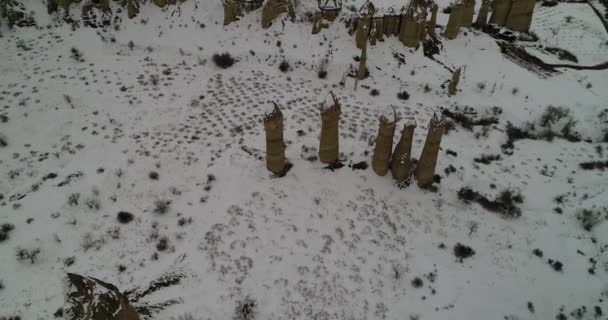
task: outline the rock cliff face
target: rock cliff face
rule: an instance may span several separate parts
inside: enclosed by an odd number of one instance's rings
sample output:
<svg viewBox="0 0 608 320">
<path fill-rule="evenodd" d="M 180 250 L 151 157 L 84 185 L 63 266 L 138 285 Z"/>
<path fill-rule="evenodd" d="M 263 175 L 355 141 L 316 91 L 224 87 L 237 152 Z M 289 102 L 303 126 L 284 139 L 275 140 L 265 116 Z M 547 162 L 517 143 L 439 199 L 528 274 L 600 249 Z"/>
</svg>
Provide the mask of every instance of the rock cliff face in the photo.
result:
<svg viewBox="0 0 608 320">
<path fill-rule="evenodd" d="M 69 290 L 67 297 L 67 312 L 69 320 L 141 320 L 135 309 L 129 303 L 126 297 L 113 285 L 92 277 L 87 277 L 72 273 L 68 273 Z"/>
</svg>

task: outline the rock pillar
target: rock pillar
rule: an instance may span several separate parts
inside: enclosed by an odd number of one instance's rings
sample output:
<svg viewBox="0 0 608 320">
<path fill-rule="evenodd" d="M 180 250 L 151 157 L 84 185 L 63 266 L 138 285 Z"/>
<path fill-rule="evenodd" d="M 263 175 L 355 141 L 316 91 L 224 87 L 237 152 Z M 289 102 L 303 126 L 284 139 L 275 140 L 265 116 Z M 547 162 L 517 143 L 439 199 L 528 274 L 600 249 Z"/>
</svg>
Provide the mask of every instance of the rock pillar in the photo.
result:
<svg viewBox="0 0 608 320">
<path fill-rule="evenodd" d="M 521 32 L 528 32 L 532 21 L 532 18 L 535 5 L 535 0 L 513 0 L 511 8 L 507 17 L 506 26 L 514 31 Z"/>
<path fill-rule="evenodd" d="M 331 106 L 321 110 L 321 118 L 322 122 L 320 139 L 319 158 L 322 163 L 332 164 L 338 162 L 339 158 L 339 120 L 341 112 L 341 108 L 337 99 L 332 93 L 333 103 Z"/>
<path fill-rule="evenodd" d="M 457 86 L 459 82 L 461 72 L 461 68 L 458 68 L 453 74 L 449 84 L 448 90 L 449 88 L 448 94 L 451 96 L 455 95 L 457 91 Z"/>
<path fill-rule="evenodd" d="M 384 176 L 388 172 L 390 159 L 392 151 L 393 138 L 396 124 L 396 118 L 392 122 L 381 115 L 380 120 L 378 133 L 376 140 L 372 163 L 372 167 L 375 173 L 380 176 Z"/>
<path fill-rule="evenodd" d="M 398 183 L 401 183 L 409 180 L 410 176 L 410 166 L 411 150 L 414 133 L 416 126 L 415 119 L 411 118 L 406 120 L 400 139 L 394 150 L 391 161 L 391 169 L 392 175 Z"/>
<path fill-rule="evenodd" d="M 464 0 L 463 3 L 463 9 L 461 21 L 461 26 L 464 27 L 471 27 L 473 22 L 474 11 L 475 5 L 475 0 Z"/>
<path fill-rule="evenodd" d="M 490 4 L 490 0 L 482 0 L 480 9 L 475 23 L 476 25 L 477 26 L 482 28 L 486 26 L 488 18 Z"/>
<path fill-rule="evenodd" d="M 272 112 L 264 117 L 263 121 L 266 134 L 266 165 L 268 170 L 275 174 L 279 174 L 284 170 L 286 162 L 285 155 L 285 145 L 283 137 L 283 129 L 284 127 L 283 122 L 284 118 L 282 113 L 276 104 L 275 104 Z"/>
<path fill-rule="evenodd" d="M 448 39 L 455 39 L 459 33 L 461 24 L 461 20 L 463 9 L 462 4 L 457 4 L 452 7 L 450 14 L 449 19 L 444 32 L 444 36 Z"/>
<path fill-rule="evenodd" d="M 416 171 L 416 180 L 419 187 L 424 188 L 430 187 L 432 185 L 441 141 L 443 135 L 445 131 L 445 123 L 444 119 L 438 119 L 435 113 L 429 124 L 428 132 L 421 156 L 418 161 L 418 165 Z"/>
<path fill-rule="evenodd" d="M 489 23 L 495 24 L 499 26 L 505 26 L 511 7 L 511 0 L 492 0 L 492 14 Z"/>
</svg>

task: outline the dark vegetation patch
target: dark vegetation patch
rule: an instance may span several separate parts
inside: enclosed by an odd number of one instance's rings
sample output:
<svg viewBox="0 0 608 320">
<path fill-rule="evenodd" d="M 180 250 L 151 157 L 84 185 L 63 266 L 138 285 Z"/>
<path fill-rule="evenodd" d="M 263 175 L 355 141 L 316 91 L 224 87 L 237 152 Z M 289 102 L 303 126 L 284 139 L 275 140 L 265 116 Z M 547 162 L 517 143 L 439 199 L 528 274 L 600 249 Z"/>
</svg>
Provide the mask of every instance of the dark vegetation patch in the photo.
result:
<svg viewBox="0 0 608 320">
<path fill-rule="evenodd" d="M 138 288 L 126 291 L 125 295 L 131 303 L 137 302 L 142 298 L 147 296 L 162 289 L 179 284 L 184 275 L 180 273 L 171 273 L 163 275 L 150 283 L 148 287 L 144 289 Z"/>
<path fill-rule="evenodd" d="M 534 248 L 536 249 L 532 249 L 534 250 L 532 251 L 534 255 L 540 258 L 544 257 L 543 256 L 543 251 L 537 248 Z"/>
<path fill-rule="evenodd" d="M 0 243 L 1 243 L 9 239 L 10 233 L 13 229 L 14 231 L 14 225 L 9 223 L 5 223 L 1 226 L 0 231 Z"/>
<path fill-rule="evenodd" d="M 291 68 L 289 62 L 285 60 L 283 60 L 279 65 L 279 70 L 284 73 L 288 72 Z"/>
<path fill-rule="evenodd" d="M 170 207 L 171 202 L 170 200 L 162 199 L 157 199 L 154 203 L 155 206 L 154 211 L 155 213 L 160 214 L 164 214 L 168 212 Z"/>
<path fill-rule="evenodd" d="M 351 164 L 349 164 L 349 167 L 353 169 L 351 170 L 366 170 L 368 167 L 368 163 L 364 161 L 362 161 L 357 163 Z"/>
<path fill-rule="evenodd" d="M 501 159 L 501 156 L 499 155 L 480 155 L 482 156 L 472 159 L 475 161 L 473 162 L 485 164 L 487 165 L 494 161 L 497 161 Z"/>
<path fill-rule="evenodd" d="M 374 90 L 373 88 L 370 92 L 370 95 L 375 97 L 379 95 L 380 93 L 380 91 L 379 90 L 374 88 Z"/>
<path fill-rule="evenodd" d="M 599 224 L 603 221 L 608 220 L 608 210 L 605 208 L 601 209 L 594 209 L 596 210 L 583 209 L 578 212 L 576 217 L 580 222 L 583 229 L 587 231 L 591 231 L 593 227 Z"/>
<path fill-rule="evenodd" d="M 411 282 L 412 286 L 415 288 L 419 288 L 423 286 L 423 280 L 419 277 L 415 277 Z"/>
<path fill-rule="evenodd" d="M 151 171 L 148 176 L 151 180 L 158 180 L 159 178 L 159 174 L 157 172 L 153 171 Z"/>
<path fill-rule="evenodd" d="M 328 166 L 323 167 L 323 169 L 327 169 L 333 172 L 334 171 L 342 168 L 345 165 L 341 162 L 340 161 L 330 164 L 326 165 Z"/>
<path fill-rule="evenodd" d="M 7 147 L 8 145 L 8 140 L 5 135 L 4 135 L 0 133 L 0 147 Z"/>
<path fill-rule="evenodd" d="M 117 215 L 117 219 L 120 223 L 125 224 L 126 224 L 132 221 L 134 218 L 133 214 L 125 211 L 119 211 Z"/>
<path fill-rule="evenodd" d="M 464 128 L 468 130 L 472 130 L 474 126 L 487 126 L 500 123 L 497 117 L 488 117 L 476 119 L 469 115 L 464 112 L 455 111 L 451 111 L 447 109 L 443 109 L 442 114 L 446 117 L 451 119 L 455 122 L 459 124 Z"/>
<path fill-rule="evenodd" d="M 545 47 L 545 50 L 549 52 L 550 53 L 557 55 L 560 60 L 564 60 L 569 61 L 576 63 L 578 63 L 578 59 L 574 54 L 567 50 L 561 48 L 553 47 Z"/>
<path fill-rule="evenodd" d="M 471 247 L 464 245 L 460 243 L 458 243 L 454 246 L 453 250 L 453 254 L 462 262 L 464 258 L 465 259 L 471 257 L 475 254 L 475 252 Z"/>
<path fill-rule="evenodd" d="M 22 263 L 27 263 L 34 264 L 38 261 L 38 256 L 41 252 L 40 248 L 27 249 L 23 248 L 18 248 L 16 254 L 17 260 Z"/>
<path fill-rule="evenodd" d="M 212 60 L 218 68 L 226 69 L 232 66 L 236 61 L 228 52 L 224 52 L 226 53 L 219 54 L 215 54 L 212 56 Z"/>
<path fill-rule="evenodd" d="M 548 106 L 536 123 L 525 122 L 521 127 L 517 127 L 510 123 L 507 123 L 506 131 L 507 139 L 506 143 L 502 145 L 503 152 L 508 153 L 514 148 L 514 142 L 525 139 L 536 140 L 543 140 L 551 142 L 555 138 L 561 138 L 571 142 L 579 142 L 583 139 L 574 129 L 576 122 L 570 113 L 570 110 L 564 107 L 560 107 Z"/>
<path fill-rule="evenodd" d="M 563 264 L 559 261 L 551 259 L 547 259 L 549 260 L 547 261 L 549 264 L 555 271 L 560 272 L 563 270 Z"/>
<path fill-rule="evenodd" d="M 516 218 L 521 216 L 521 209 L 515 205 L 523 203 L 523 197 L 518 193 L 514 193 L 513 191 L 507 190 L 502 191 L 498 197 L 494 200 L 490 200 L 486 197 L 468 187 L 463 187 L 458 192 L 458 198 L 462 200 L 466 203 L 475 202 L 481 205 L 485 209 L 492 212 L 499 213 L 504 218 Z"/>
<path fill-rule="evenodd" d="M 404 90 L 398 93 L 397 94 L 397 98 L 401 100 L 408 100 L 410 97 L 409 93 L 406 91 Z"/>
<path fill-rule="evenodd" d="M 233 320 L 251 320 L 255 319 L 255 317 L 257 310 L 257 302 L 250 297 L 246 297 L 242 300 L 238 301 L 234 311 Z"/>
<path fill-rule="evenodd" d="M 584 162 L 579 164 L 580 167 L 584 170 L 600 170 L 605 171 L 608 167 L 608 161 L 592 161 L 590 162 Z"/>
</svg>

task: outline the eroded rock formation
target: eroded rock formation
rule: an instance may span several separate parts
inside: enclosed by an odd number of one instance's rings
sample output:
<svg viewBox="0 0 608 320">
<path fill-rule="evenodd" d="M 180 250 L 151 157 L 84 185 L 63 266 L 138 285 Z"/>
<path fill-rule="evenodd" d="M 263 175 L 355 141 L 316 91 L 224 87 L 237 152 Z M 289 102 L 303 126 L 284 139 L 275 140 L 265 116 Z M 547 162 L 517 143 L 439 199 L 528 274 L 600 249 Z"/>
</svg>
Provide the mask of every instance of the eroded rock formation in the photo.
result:
<svg viewBox="0 0 608 320">
<path fill-rule="evenodd" d="M 475 25 L 479 27 L 483 27 L 487 24 L 490 5 L 490 0 L 482 0 L 480 9 L 476 19 Z"/>
<path fill-rule="evenodd" d="M 396 115 L 392 121 L 387 119 L 383 114 L 379 120 L 379 125 L 378 134 L 376 138 L 372 163 L 372 167 L 375 173 L 380 176 L 384 176 L 388 171 L 392 150 L 392 146 L 396 123 Z"/>
<path fill-rule="evenodd" d="M 424 147 L 423 148 L 422 153 L 418 161 L 418 165 L 416 169 L 416 180 L 419 187 L 423 188 L 427 188 L 431 186 L 433 182 L 433 178 L 435 174 L 435 170 L 442 137 L 445 131 L 445 121 L 443 118 L 439 119 L 435 113 L 430 121 L 427 135 Z"/>
<path fill-rule="evenodd" d="M 456 3 L 451 9 L 448 22 L 444 31 L 444 36 L 448 39 L 455 39 L 459 33 L 462 23 L 463 7 L 461 3 Z"/>
<path fill-rule="evenodd" d="M 81 276 L 77 274 L 69 273 L 67 274 L 69 286 L 67 297 L 67 310 L 68 319 L 73 320 L 140 320 L 140 317 L 124 295 L 113 285 L 92 277 Z"/>
<path fill-rule="evenodd" d="M 511 0 L 493 0 L 491 5 L 492 9 L 492 14 L 489 22 L 501 26 L 505 26 L 509 12 L 511 8 Z"/>
<path fill-rule="evenodd" d="M 523 32 L 528 32 L 532 21 L 532 18 L 535 5 L 535 0 L 512 0 L 511 8 L 507 17 L 506 26 L 507 27 L 514 31 Z"/>
<path fill-rule="evenodd" d="M 412 0 L 409 4 L 402 19 L 399 37 L 400 41 L 407 47 L 417 47 L 424 38 L 426 34 L 426 26 L 427 4 L 425 0 Z"/>
<path fill-rule="evenodd" d="M 268 28 L 272 23 L 280 14 L 287 13 L 292 19 L 295 18 L 295 11 L 293 6 L 290 0 L 268 0 L 263 7 L 262 12 L 262 19 L 261 23 L 263 28 Z"/>
<path fill-rule="evenodd" d="M 332 105 L 324 108 L 320 111 L 322 123 L 321 130 L 319 152 L 319 158 L 321 162 L 329 164 L 337 163 L 339 159 L 339 120 L 341 112 L 341 107 L 337 98 L 331 92 L 332 100 Z"/>
<path fill-rule="evenodd" d="M 474 11 L 475 5 L 475 0 L 464 0 L 463 3 L 462 15 L 461 20 L 461 26 L 464 27 L 471 27 L 473 22 Z"/>
<path fill-rule="evenodd" d="M 452 75 L 448 88 L 448 94 L 451 96 L 455 95 L 457 91 L 457 87 L 460 80 L 461 68 L 458 68 Z"/>
<path fill-rule="evenodd" d="M 410 177 L 410 165 L 411 151 L 414 132 L 416 127 L 416 123 L 414 118 L 408 118 L 405 123 L 401 135 L 400 139 L 396 146 L 391 159 L 391 169 L 392 175 L 397 182 L 400 183 L 408 181 Z"/>
<path fill-rule="evenodd" d="M 266 115 L 263 120 L 266 136 L 266 163 L 267 169 L 273 173 L 278 175 L 282 173 L 286 165 L 285 150 L 285 145 L 283 137 L 284 121 L 283 115 L 277 104 L 273 102 L 274 106 L 274 110 L 270 114 Z"/>
</svg>

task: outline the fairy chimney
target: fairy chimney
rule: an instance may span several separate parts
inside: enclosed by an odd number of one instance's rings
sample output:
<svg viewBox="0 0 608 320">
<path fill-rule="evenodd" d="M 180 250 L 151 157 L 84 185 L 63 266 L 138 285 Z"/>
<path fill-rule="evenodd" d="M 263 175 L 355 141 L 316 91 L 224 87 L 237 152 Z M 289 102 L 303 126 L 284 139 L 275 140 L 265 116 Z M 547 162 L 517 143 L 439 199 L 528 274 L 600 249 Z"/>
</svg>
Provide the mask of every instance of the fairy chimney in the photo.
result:
<svg viewBox="0 0 608 320">
<path fill-rule="evenodd" d="M 273 102 L 274 106 L 274 110 L 269 114 L 265 115 L 263 121 L 266 134 L 266 163 L 267 169 L 273 173 L 278 175 L 284 170 L 286 162 L 285 155 L 285 145 L 283 137 L 283 127 L 284 129 L 283 120 L 284 120 L 283 115 L 277 104 Z"/>
<path fill-rule="evenodd" d="M 378 134 L 376 138 L 372 163 L 372 167 L 375 173 L 380 176 L 385 176 L 389 169 L 390 158 L 392 151 L 392 145 L 396 122 L 396 114 L 394 117 L 393 121 L 389 121 L 383 114 L 379 120 L 379 125 Z"/>
<path fill-rule="evenodd" d="M 241 0 L 222 0 L 222 3 L 224 11 L 224 27 L 232 22 L 237 21 L 240 16 L 242 16 L 242 5 L 240 1 Z"/>
<path fill-rule="evenodd" d="M 367 61 L 367 42 L 365 42 L 362 49 L 361 50 L 361 54 L 359 62 L 359 67 L 357 73 L 357 79 L 359 80 L 363 80 L 366 78 L 367 74 L 366 59 Z"/>
<path fill-rule="evenodd" d="M 463 3 L 462 15 L 461 20 L 461 26 L 464 27 L 471 27 L 473 22 L 474 11 L 475 5 L 475 0 L 464 0 Z"/>
<path fill-rule="evenodd" d="M 400 139 L 396 146 L 391 159 L 391 169 L 392 175 L 397 182 L 401 183 L 409 180 L 410 174 L 410 163 L 412 143 L 415 129 L 416 127 L 416 122 L 414 118 L 407 118 Z"/>
<path fill-rule="evenodd" d="M 461 25 L 462 14 L 463 12 L 463 8 L 462 4 L 458 3 L 453 6 L 450 13 L 448 22 L 444 31 L 444 36 L 448 39 L 455 39 L 459 33 Z"/>
<path fill-rule="evenodd" d="M 476 19 L 475 25 L 482 28 L 487 24 L 488 17 L 490 5 L 490 0 L 482 0 L 480 9 Z"/>
<path fill-rule="evenodd" d="M 449 84 L 448 90 L 448 94 L 451 96 L 455 95 L 457 91 L 457 86 L 460 80 L 461 68 L 458 68 L 453 74 Z"/>
<path fill-rule="evenodd" d="M 535 5 L 535 0 L 512 0 L 511 8 L 507 17 L 506 24 L 507 27 L 514 31 L 521 32 L 528 32 L 532 21 L 532 18 Z"/>
<path fill-rule="evenodd" d="M 341 107 L 337 98 L 331 92 L 333 103 L 332 105 L 321 110 L 321 118 L 322 122 L 321 129 L 319 153 L 319 158 L 322 163 L 332 164 L 338 162 L 339 158 L 339 120 L 341 112 Z"/>
<path fill-rule="evenodd" d="M 511 0 L 493 0 L 491 5 L 492 9 L 492 14 L 489 23 L 495 24 L 499 26 L 505 26 L 511 7 Z"/>
<path fill-rule="evenodd" d="M 295 11 L 291 2 L 291 0 L 268 0 L 265 4 L 262 10 L 262 17 L 261 24 L 264 29 L 268 28 L 272 23 L 279 15 L 283 13 L 287 13 L 291 18 L 295 18 Z"/>
<path fill-rule="evenodd" d="M 433 182 L 433 178 L 435 174 L 435 170 L 442 137 L 445 131 L 445 119 L 438 119 L 435 113 L 430 121 L 428 132 L 421 156 L 418 161 L 418 165 L 416 169 L 416 180 L 419 187 L 424 188 L 430 187 Z"/>
<path fill-rule="evenodd" d="M 436 21 L 438 9 L 438 5 L 437 4 L 433 4 L 431 11 L 431 17 L 427 24 L 427 32 L 431 37 L 435 37 Z"/>
<path fill-rule="evenodd" d="M 407 47 L 417 47 L 424 38 L 425 34 L 427 8 L 425 0 L 412 0 L 409 4 L 402 19 L 402 22 L 399 37 L 400 41 Z"/>
</svg>

